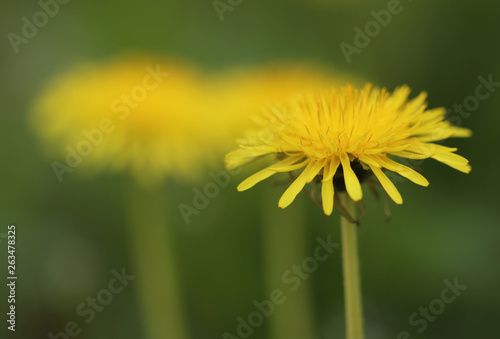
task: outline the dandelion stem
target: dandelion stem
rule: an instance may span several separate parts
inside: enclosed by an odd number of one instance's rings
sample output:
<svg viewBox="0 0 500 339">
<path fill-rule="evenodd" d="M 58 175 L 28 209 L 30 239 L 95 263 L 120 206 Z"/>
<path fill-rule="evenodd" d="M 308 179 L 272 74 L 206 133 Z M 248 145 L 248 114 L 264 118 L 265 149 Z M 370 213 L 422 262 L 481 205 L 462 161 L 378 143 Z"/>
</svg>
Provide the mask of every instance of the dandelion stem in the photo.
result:
<svg viewBox="0 0 500 339">
<path fill-rule="evenodd" d="M 307 234 L 304 209 L 300 201 L 295 202 L 294 208 L 280 210 L 276 204 L 277 196 L 271 193 L 264 201 L 265 206 L 263 235 L 264 251 L 266 266 L 266 284 L 268 296 L 277 289 L 285 291 L 289 287 L 283 283 L 283 273 L 290 269 L 292 263 L 301 264 L 307 256 Z M 313 309 L 312 305 L 310 280 L 302 280 L 298 285 L 294 285 L 295 290 L 286 300 L 283 305 L 278 306 L 269 321 L 270 338 L 275 339 L 302 338 L 315 338 Z"/>
<path fill-rule="evenodd" d="M 147 338 L 152 339 L 168 338 L 185 339 L 186 337 L 182 303 L 175 258 L 172 243 L 172 234 L 166 211 L 168 205 L 164 196 L 159 190 L 133 187 L 129 197 L 129 233 L 139 298 L 139 304 Z"/>
<path fill-rule="evenodd" d="M 342 245 L 343 267 L 345 306 L 346 328 L 347 339 L 364 339 L 363 330 L 362 299 L 360 280 L 359 265 L 357 243 L 357 226 L 351 223 L 345 218 L 341 216 Z M 340 200 L 348 212 L 353 216 L 355 215 L 354 207 L 354 203 L 346 193 L 340 195 Z"/>
</svg>

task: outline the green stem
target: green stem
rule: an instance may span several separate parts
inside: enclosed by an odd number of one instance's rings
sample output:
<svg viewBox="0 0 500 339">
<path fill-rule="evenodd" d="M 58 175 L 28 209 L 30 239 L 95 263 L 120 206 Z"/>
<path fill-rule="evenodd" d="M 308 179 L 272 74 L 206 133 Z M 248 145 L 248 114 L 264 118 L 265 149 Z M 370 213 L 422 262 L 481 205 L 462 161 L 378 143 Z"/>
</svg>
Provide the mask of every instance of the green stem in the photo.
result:
<svg viewBox="0 0 500 339">
<path fill-rule="evenodd" d="M 151 339 L 170 338 L 185 339 L 186 337 L 182 303 L 175 258 L 173 248 L 172 234 L 166 211 L 168 205 L 166 199 L 160 190 L 150 189 L 143 189 L 134 186 L 130 192 L 129 201 L 129 231 L 130 237 L 129 241 L 131 245 L 139 298 L 139 305 L 141 309 L 146 333 L 146 338 Z"/>
<path fill-rule="evenodd" d="M 279 209 L 276 202 L 280 198 L 275 194 L 270 194 L 263 202 L 265 206 L 264 213 L 264 226 L 263 230 L 266 281 L 267 298 L 274 289 L 281 289 L 287 297 L 283 304 L 275 305 L 275 310 L 269 321 L 270 338 L 275 339 L 304 338 L 315 338 L 314 331 L 314 322 L 310 280 L 302 280 L 296 290 L 292 291 L 283 283 L 283 275 L 293 264 L 300 265 L 307 256 L 307 231 L 303 207 L 300 201 L 295 201 L 293 206 L 284 210 Z"/>
<path fill-rule="evenodd" d="M 362 298 L 360 281 L 359 266 L 357 243 L 357 226 L 351 223 L 343 217 L 341 217 L 342 245 L 343 265 L 344 285 L 345 305 L 346 327 L 347 339 L 361 339 L 364 337 L 363 332 Z M 345 192 L 339 198 L 349 214 L 355 216 L 354 203 Z"/>
</svg>

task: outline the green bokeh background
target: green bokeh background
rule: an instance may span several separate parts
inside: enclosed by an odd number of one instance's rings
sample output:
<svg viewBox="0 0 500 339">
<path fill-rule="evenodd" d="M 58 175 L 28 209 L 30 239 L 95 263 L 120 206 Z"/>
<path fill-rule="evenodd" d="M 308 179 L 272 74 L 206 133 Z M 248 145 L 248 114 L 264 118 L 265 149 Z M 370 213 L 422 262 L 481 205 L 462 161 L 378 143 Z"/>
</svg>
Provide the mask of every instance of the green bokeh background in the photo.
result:
<svg viewBox="0 0 500 339">
<path fill-rule="evenodd" d="M 461 105 L 479 84 L 478 75 L 500 81 L 499 3 L 490 0 L 473 4 L 470 1 L 402 1 L 403 10 L 348 64 L 338 46 L 342 42 L 353 44 L 355 26 L 362 27 L 373 19 L 369 11 L 387 8 L 387 1 L 243 1 L 232 12 L 226 12 L 222 23 L 210 1 L 159 1 L 160 0 L 91 2 L 74 0 L 60 7 L 59 13 L 15 54 L 6 35 L 10 32 L 20 33 L 23 16 L 30 17 L 41 9 L 36 2 L 3 1 L 0 12 L 0 233 L 6 233 L 8 224 L 17 225 L 17 333 L 7 332 L 6 239 L 0 239 L 0 289 L 1 338 L 46 338 L 49 331 L 60 332 L 68 321 L 78 321 L 83 332 L 77 337 L 99 339 L 99 338 L 144 338 L 136 291 L 133 283 L 114 299 L 94 321 L 85 325 L 74 309 L 89 296 L 93 296 L 109 282 L 111 270 L 124 267 L 133 274 L 125 224 L 127 224 L 124 197 L 127 194 L 127 178 L 105 174 L 89 180 L 72 174 L 59 184 L 50 165 L 53 159 L 45 158 L 38 140 L 26 125 L 32 101 L 48 78 L 86 60 L 105 60 L 125 50 L 176 55 L 199 64 L 212 73 L 237 65 L 254 65 L 276 60 L 315 60 L 371 80 L 390 89 L 406 82 L 415 93 L 424 90 L 429 93 L 429 107 Z M 366 339 L 396 338 L 401 331 L 408 331 L 413 338 L 500 338 L 500 235 L 497 192 L 499 186 L 496 136 L 500 124 L 500 93 L 494 92 L 460 124 L 475 131 L 472 139 L 456 139 L 445 142 L 470 160 L 473 170 L 468 176 L 431 160 L 422 163 L 425 175 L 432 184 L 426 189 L 407 182 L 397 184 L 406 202 L 401 206 L 392 205 L 393 221 L 386 223 L 382 205 L 367 197 L 367 212 L 359 229 Z M 265 287 L 266 256 L 263 253 L 264 218 L 270 207 L 285 218 L 289 211 L 282 211 L 276 205 L 283 188 L 273 188 L 268 181 L 245 193 L 238 193 L 234 186 L 243 178 L 238 176 L 187 226 L 177 208 L 179 203 L 191 203 L 193 185 L 171 182 L 163 190 L 170 203 L 165 207 L 171 217 L 190 338 L 222 338 L 224 331 L 235 332 L 237 316 L 245 317 L 255 309 L 251 302 L 268 298 L 269 292 Z M 341 254 L 335 253 L 308 278 L 314 312 L 303 317 L 313 317 L 317 338 L 344 338 Z M 440 297 L 444 280 L 457 281 L 469 287 L 420 334 L 407 318 L 421 307 Z M 289 208 L 304 208 L 307 224 L 304 239 L 306 254 L 316 247 L 316 237 L 329 235 L 339 243 L 339 222 L 335 215 L 325 222 L 320 212 L 304 195 Z M 256 330 L 251 338 L 269 338 L 269 318 Z M 201 188 L 210 180 L 208 168 L 205 181 L 194 186 Z"/>
</svg>

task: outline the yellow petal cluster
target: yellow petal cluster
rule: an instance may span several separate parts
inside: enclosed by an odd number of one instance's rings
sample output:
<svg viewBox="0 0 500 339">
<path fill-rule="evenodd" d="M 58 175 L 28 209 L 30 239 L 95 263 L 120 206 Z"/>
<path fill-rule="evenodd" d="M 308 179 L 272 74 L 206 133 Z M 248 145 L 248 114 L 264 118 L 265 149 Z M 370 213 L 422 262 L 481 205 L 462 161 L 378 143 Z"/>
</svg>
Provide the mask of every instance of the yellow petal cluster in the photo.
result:
<svg viewBox="0 0 500 339">
<path fill-rule="evenodd" d="M 56 78 L 46 86 L 36 101 L 30 123 L 53 157 L 64 160 L 55 170 L 71 172 L 80 166 L 95 171 L 106 168 L 116 172 L 127 171 L 140 183 L 148 185 L 158 183 L 167 176 L 191 179 L 200 175 L 200 169 L 207 161 L 211 153 L 207 152 L 206 137 L 210 128 L 207 124 L 206 105 L 201 98 L 205 92 L 203 80 L 198 71 L 188 64 L 174 60 L 146 57 L 126 56 L 103 63 L 83 65 Z"/>
<path fill-rule="evenodd" d="M 252 133 L 255 128 L 255 120 L 259 120 L 260 113 L 263 108 L 285 101 L 299 94 L 334 85 L 340 85 L 348 80 L 353 81 L 353 77 L 349 75 L 340 73 L 320 64 L 309 62 L 282 62 L 254 67 L 239 68 L 223 72 L 211 79 L 210 87 L 209 106 L 213 108 L 213 114 L 214 120 L 219 122 L 212 128 L 220 143 L 220 149 L 224 154 L 231 150 L 234 142 L 246 132 Z"/>
<path fill-rule="evenodd" d="M 226 166 L 234 168 L 266 155 L 276 155 L 277 162 L 249 177 L 238 186 L 238 190 L 245 190 L 278 172 L 302 171 L 280 198 L 279 207 L 284 208 L 290 205 L 305 185 L 315 180 L 322 185 L 321 194 L 324 213 L 329 216 L 334 208 L 334 192 L 344 188 L 353 201 L 360 201 L 362 197 L 361 181 L 369 174 L 373 173 L 387 193 L 398 204 L 402 204 L 402 197 L 385 172 L 395 172 L 419 185 L 428 186 L 428 181 L 416 171 L 396 161 L 397 158 L 420 159 L 432 158 L 467 174 L 471 168 L 466 159 L 454 153 L 456 149 L 433 143 L 451 137 L 467 137 L 471 135 L 470 130 L 453 126 L 444 119 L 445 108 L 427 109 L 425 92 L 409 100 L 410 89 L 406 86 L 396 88 L 393 93 L 367 84 L 360 90 L 348 84 L 339 88 L 297 97 L 284 105 L 271 108 L 265 111 L 260 120 L 261 129 L 255 134 L 242 139 L 239 148 L 226 156 Z"/>
</svg>

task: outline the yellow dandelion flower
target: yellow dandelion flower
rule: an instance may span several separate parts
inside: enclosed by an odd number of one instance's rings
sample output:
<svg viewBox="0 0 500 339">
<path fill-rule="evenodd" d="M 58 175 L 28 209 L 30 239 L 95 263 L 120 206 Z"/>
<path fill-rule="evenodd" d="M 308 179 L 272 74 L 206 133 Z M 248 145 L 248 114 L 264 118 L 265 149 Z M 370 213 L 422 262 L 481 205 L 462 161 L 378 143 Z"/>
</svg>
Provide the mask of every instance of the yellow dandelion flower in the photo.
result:
<svg viewBox="0 0 500 339">
<path fill-rule="evenodd" d="M 262 107 L 286 101 L 291 97 L 318 89 L 337 84 L 345 83 L 347 79 L 353 81 L 353 77 L 335 71 L 325 66 L 309 62 L 284 62 L 257 67 L 240 68 L 225 72 L 213 78 L 211 84 L 210 106 L 213 110 L 213 117 L 218 123 L 211 131 L 216 135 L 213 139 L 220 139 L 220 149 L 225 153 L 229 152 L 228 144 L 230 144 L 246 131 L 254 129 L 255 125 L 252 121 L 258 114 Z"/>
<path fill-rule="evenodd" d="M 58 178 L 80 166 L 95 171 L 105 168 L 115 171 L 129 171 L 138 182 L 148 185 L 159 182 L 167 175 L 187 179 L 195 178 L 208 155 L 205 146 L 204 102 L 200 99 L 204 92 L 204 84 L 199 74 L 192 66 L 176 61 L 145 57 L 122 57 L 107 63 L 85 65 L 60 76 L 48 84 L 35 103 L 31 123 L 52 154 L 65 162 L 52 162 Z"/>
<path fill-rule="evenodd" d="M 226 163 L 229 168 L 237 167 L 262 156 L 276 154 L 277 162 L 244 180 L 237 188 L 240 192 L 277 173 L 301 170 L 300 174 L 286 190 L 279 201 L 279 207 L 284 208 L 290 205 L 305 185 L 314 181 L 322 183 L 321 196 L 324 213 L 329 216 L 333 210 L 335 193 L 346 190 L 352 201 L 360 201 L 363 195 L 360 183 L 373 173 L 389 196 L 398 204 L 402 203 L 402 197 L 393 183 L 387 176 L 385 171 L 395 172 L 419 185 L 427 186 L 428 182 L 421 174 L 397 161 L 398 158 L 419 159 L 432 158 L 467 174 L 471 168 L 466 159 L 454 153 L 456 149 L 433 143 L 450 137 L 467 137 L 471 135 L 471 130 L 453 126 L 444 119 L 445 108 L 426 109 L 426 92 L 409 100 L 410 89 L 406 86 L 399 87 L 391 94 L 385 88 L 381 89 L 368 84 L 362 89 L 356 89 L 349 84 L 340 88 L 298 97 L 285 105 L 268 109 L 262 117 L 262 128 L 258 134 L 242 139 L 239 149 L 226 155 Z"/>
</svg>

